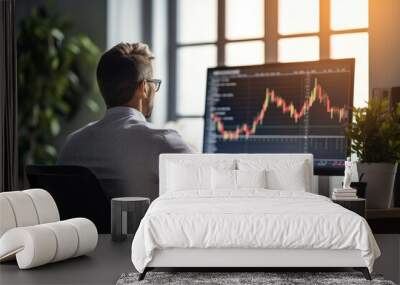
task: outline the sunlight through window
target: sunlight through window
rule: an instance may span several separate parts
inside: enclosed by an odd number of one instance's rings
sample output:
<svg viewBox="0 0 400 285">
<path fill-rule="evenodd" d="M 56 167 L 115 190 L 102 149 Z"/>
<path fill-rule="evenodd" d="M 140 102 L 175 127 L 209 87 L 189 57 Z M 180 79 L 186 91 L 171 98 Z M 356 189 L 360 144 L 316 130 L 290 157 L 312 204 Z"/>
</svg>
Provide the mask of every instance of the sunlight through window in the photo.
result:
<svg viewBox="0 0 400 285">
<path fill-rule="evenodd" d="M 213 42 L 217 40 L 217 0 L 178 0 L 177 7 L 178 7 L 177 12 L 178 21 L 177 26 L 177 39 L 179 43 L 190 43 L 209 42 Z"/>
<path fill-rule="evenodd" d="M 183 47 L 178 50 L 177 58 L 178 66 L 177 98 L 178 106 L 177 105 L 178 113 L 182 115 L 187 114 L 192 114 L 203 115 L 204 110 L 206 79 L 207 68 L 216 66 L 217 60 L 217 50 L 215 45 L 202 45 L 204 46 Z"/>
<path fill-rule="evenodd" d="M 170 90 L 176 104 L 176 115 L 182 117 L 203 115 L 206 83 L 206 71 L 208 67 L 216 66 L 217 62 L 230 66 L 265 64 L 267 58 L 271 62 L 296 62 L 320 60 L 320 55 L 331 59 L 356 58 L 354 93 L 354 106 L 364 106 L 369 94 L 368 39 L 368 0 L 222 0 L 176 0 L 176 41 L 173 47 L 176 52 L 176 66 L 172 76 L 176 83 Z M 321 17 L 320 12 L 329 13 L 329 17 Z M 224 31 L 217 32 L 220 26 L 226 27 Z M 266 10 L 271 17 L 267 19 Z M 322 34 L 321 27 L 326 28 Z M 220 6 L 224 9 L 219 11 Z"/>
<path fill-rule="evenodd" d="M 284 35 L 304 33 L 310 33 L 319 31 L 319 0 L 279 0 L 278 5 L 278 30 L 279 34 Z"/>
<path fill-rule="evenodd" d="M 319 60 L 319 39 L 316 35 L 311 37 L 289 38 L 283 38 L 278 41 L 278 62 L 291 62 L 306 61 Z"/>
<path fill-rule="evenodd" d="M 369 85 L 368 52 L 368 33 L 355 33 L 351 34 L 331 35 L 331 58 L 337 59 L 340 58 L 356 58 L 355 68 L 354 91 L 354 106 L 358 107 L 365 106 L 369 96 Z"/>
<path fill-rule="evenodd" d="M 331 0 L 331 29 L 336 30 L 351 29 L 360 28 L 364 28 L 368 27 L 368 0 Z"/>
<path fill-rule="evenodd" d="M 261 41 L 249 41 L 251 42 L 228 43 L 226 46 L 226 65 L 230 66 L 237 65 L 243 65 L 264 64 L 264 43 Z"/>
<path fill-rule="evenodd" d="M 264 0 L 226 0 L 226 39 L 233 39 L 256 38 L 264 36 Z"/>
</svg>

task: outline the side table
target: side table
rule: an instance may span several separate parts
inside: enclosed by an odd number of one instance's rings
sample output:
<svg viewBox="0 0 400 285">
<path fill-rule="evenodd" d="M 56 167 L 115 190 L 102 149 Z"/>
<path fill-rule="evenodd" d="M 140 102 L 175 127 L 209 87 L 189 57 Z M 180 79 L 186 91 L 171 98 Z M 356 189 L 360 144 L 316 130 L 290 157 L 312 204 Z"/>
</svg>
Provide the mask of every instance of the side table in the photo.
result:
<svg viewBox="0 0 400 285">
<path fill-rule="evenodd" d="M 365 215 L 366 209 L 366 200 L 362 198 L 356 198 L 352 199 L 332 199 L 333 202 L 338 204 L 347 209 L 352 211 L 365 218 L 367 216 Z"/>
<path fill-rule="evenodd" d="M 138 228 L 141 220 L 145 214 L 150 204 L 150 199 L 142 197 L 120 197 L 118 198 L 113 198 L 111 201 L 111 233 L 112 241 L 122 241 L 126 239 L 128 234 L 134 234 Z"/>
</svg>

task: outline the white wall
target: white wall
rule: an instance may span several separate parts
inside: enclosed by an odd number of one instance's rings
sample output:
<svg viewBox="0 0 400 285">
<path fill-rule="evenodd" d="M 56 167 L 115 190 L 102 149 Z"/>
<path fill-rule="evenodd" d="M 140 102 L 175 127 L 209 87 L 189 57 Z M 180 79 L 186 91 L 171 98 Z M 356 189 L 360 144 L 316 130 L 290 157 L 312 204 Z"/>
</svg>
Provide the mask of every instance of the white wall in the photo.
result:
<svg viewBox="0 0 400 285">
<path fill-rule="evenodd" d="M 107 49 L 121 42 L 138 42 L 142 40 L 142 0 L 107 0 Z"/>
</svg>

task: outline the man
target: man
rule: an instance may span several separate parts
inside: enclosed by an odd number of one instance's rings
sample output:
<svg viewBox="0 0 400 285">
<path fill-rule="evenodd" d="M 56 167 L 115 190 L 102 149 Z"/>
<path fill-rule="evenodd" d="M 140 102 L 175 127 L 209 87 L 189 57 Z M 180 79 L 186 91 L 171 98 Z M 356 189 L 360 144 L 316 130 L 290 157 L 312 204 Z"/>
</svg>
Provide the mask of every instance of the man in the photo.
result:
<svg viewBox="0 0 400 285">
<path fill-rule="evenodd" d="M 152 113 L 154 97 L 160 86 L 161 80 L 153 79 L 152 54 L 147 45 L 140 43 L 132 44 L 120 43 L 103 54 L 98 64 L 97 71 L 97 79 L 100 90 L 106 104 L 107 110 L 103 118 L 86 126 L 71 134 L 62 149 L 57 164 L 66 165 L 77 165 L 84 166 L 92 170 L 99 180 L 106 194 L 109 198 L 121 196 L 142 196 L 154 199 L 158 196 L 158 159 L 160 153 L 187 153 L 192 151 L 182 140 L 178 133 L 172 130 L 160 129 L 145 121 Z"/>
</svg>

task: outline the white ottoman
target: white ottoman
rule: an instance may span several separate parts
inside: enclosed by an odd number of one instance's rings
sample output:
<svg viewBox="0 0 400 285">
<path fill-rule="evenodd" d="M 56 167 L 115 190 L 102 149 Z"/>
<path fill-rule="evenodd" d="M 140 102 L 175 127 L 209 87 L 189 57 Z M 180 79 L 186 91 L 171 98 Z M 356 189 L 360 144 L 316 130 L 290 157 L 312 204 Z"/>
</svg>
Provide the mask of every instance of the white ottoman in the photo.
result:
<svg viewBox="0 0 400 285">
<path fill-rule="evenodd" d="M 90 220 L 83 218 L 76 218 L 63 221 L 59 221 L 59 215 L 57 207 L 52 197 L 47 191 L 40 189 L 29 189 L 31 190 L 7 192 L 0 193 L 0 262 L 16 258 L 18 265 L 20 269 L 26 269 L 86 254 L 95 249 L 98 239 L 98 235 L 96 227 Z"/>
</svg>

